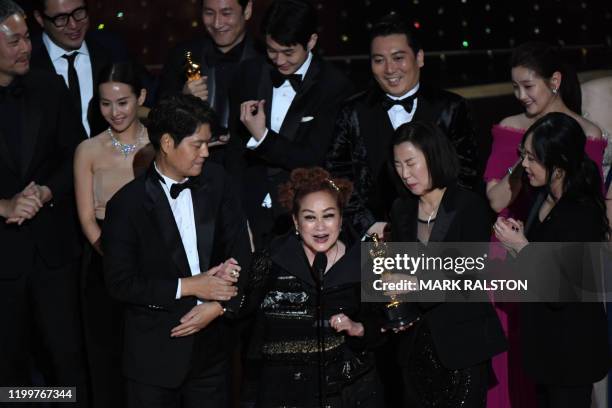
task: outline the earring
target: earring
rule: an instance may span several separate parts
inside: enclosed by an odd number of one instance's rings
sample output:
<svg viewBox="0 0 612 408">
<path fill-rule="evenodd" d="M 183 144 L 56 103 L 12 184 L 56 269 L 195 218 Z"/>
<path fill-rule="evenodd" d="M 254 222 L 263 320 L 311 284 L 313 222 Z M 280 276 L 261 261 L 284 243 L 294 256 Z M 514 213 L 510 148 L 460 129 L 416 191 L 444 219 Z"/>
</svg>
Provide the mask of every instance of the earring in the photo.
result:
<svg viewBox="0 0 612 408">
<path fill-rule="evenodd" d="M 552 88 L 551 90 L 554 95 L 556 95 L 558 92 L 558 88 Z"/>
<path fill-rule="evenodd" d="M 295 231 L 295 235 L 299 237 L 299 235 L 300 235 L 298 230 L 296 228 Z"/>
</svg>

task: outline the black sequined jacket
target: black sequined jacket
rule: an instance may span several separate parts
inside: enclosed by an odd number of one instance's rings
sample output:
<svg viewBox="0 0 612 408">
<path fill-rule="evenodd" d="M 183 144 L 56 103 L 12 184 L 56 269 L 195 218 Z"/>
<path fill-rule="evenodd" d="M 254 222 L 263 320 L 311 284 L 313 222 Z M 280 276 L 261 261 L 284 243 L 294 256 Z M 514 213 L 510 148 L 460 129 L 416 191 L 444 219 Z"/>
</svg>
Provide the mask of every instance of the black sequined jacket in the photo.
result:
<svg viewBox="0 0 612 408">
<path fill-rule="evenodd" d="M 386 164 L 390 155 L 390 143 L 394 131 L 387 113 L 383 108 L 382 101 L 385 95 L 375 84 L 367 90 L 350 98 L 341 109 L 336 120 L 333 140 L 326 158 L 325 167 L 336 177 L 346 178 L 354 183 L 353 195 L 344 212 L 345 219 L 349 219 L 351 224 L 358 233 L 363 234 L 375 221 L 387 221 L 391 205 L 400 192 L 405 190 L 391 174 Z M 451 141 L 457 152 L 460 164 L 459 184 L 470 190 L 478 189 L 481 182 L 481 171 L 477 156 L 477 144 L 474 125 L 465 99 L 453 93 L 425 86 L 421 84 L 417 94 L 417 107 L 412 121 L 428 121 L 436 123 Z"/>
<path fill-rule="evenodd" d="M 254 339 L 259 356 L 263 360 L 262 385 L 264 399 L 293 400 L 305 401 L 315 397 L 318 385 L 318 368 L 320 360 L 317 321 L 318 292 L 316 283 L 311 274 L 310 267 L 300 240 L 294 234 L 288 234 L 273 241 L 269 251 L 255 255 L 251 272 L 251 283 L 247 291 L 246 311 L 257 309 Z M 324 340 L 322 359 L 325 367 L 326 393 L 337 392 L 344 386 L 352 383 L 375 368 L 373 358 L 368 350 L 380 341 L 380 329 L 376 326 L 375 315 L 365 304 L 360 303 L 360 247 L 358 242 L 325 273 L 321 298 L 322 310 L 322 336 Z M 336 332 L 329 324 L 329 317 L 340 312 L 363 324 L 365 329 L 365 335 L 359 338 Z"/>
</svg>

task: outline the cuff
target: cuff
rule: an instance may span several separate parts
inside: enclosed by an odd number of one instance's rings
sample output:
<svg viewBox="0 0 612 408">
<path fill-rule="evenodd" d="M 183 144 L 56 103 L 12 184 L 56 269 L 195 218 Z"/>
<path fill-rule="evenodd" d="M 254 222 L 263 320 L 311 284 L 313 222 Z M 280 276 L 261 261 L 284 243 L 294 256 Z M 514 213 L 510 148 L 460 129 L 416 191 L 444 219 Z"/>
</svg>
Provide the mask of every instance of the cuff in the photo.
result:
<svg viewBox="0 0 612 408">
<path fill-rule="evenodd" d="M 266 127 L 266 129 L 263 136 L 262 137 L 259 141 L 253 137 L 250 138 L 246 145 L 247 149 L 254 150 L 264 141 L 267 135 L 269 130 Z"/>
<path fill-rule="evenodd" d="M 177 300 L 181 298 L 181 290 L 182 286 L 181 284 L 181 280 L 179 277 L 178 282 L 177 289 L 175 297 Z"/>
</svg>

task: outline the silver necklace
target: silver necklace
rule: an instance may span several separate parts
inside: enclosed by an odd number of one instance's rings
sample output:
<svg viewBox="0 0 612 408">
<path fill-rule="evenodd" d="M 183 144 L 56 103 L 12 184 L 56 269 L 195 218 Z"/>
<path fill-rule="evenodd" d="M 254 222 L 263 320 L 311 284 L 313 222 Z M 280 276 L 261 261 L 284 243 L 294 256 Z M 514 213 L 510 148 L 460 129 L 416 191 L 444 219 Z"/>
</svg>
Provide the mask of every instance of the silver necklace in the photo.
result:
<svg viewBox="0 0 612 408">
<path fill-rule="evenodd" d="M 144 131 L 144 126 L 140 123 L 139 133 L 135 144 L 123 143 L 116 138 L 113 133 L 110 127 L 107 130 L 108 133 L 111 139 L 112 144 L 119 152 L 123 154 L 124 158 L 127 158 L 131 153 L 135 151 L 139 144 L 142 138 Z"/>
</svg>

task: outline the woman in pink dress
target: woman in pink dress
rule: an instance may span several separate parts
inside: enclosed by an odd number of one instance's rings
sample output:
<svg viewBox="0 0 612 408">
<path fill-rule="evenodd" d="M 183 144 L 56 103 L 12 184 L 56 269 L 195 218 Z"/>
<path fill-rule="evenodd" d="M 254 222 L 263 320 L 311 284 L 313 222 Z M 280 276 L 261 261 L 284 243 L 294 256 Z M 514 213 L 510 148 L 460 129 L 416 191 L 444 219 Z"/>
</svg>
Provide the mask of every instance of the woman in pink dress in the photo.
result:
<svg viewBox="0 0 612 408">
<path fill-rule="evenodd" d="M 594 124 L 581 116 L 581 101 L 580 86 L 576 73 L 564 64 L 553 47 L 542 43 L 525 43 L 514 49 L 511 60 L 511 71 L 514 94 L 524 107 L 523 113 L 505 118 L 492 128 L 492 150 L 490 154 L 484 176 L 487 183 L 487 194 L 491 207 L 502 216 L 525 220 L 530 200 L 530 193 L 528 183 L 523 183 L 518 148 L 525 130 L 541 117 L 550 112 L 562 112 L 574 118 L 581 126 L 588 136 L 585 149 L 590 158 L 601 168 L 606 142 L 600 129 Z M 535 408 L 535 392 L 533 384 L 524 374 L 521 367 L 521 352 L 518 346 L 518 305 L 509 303 L 497 303 L 496 308 L 509 342 L 509 351 L 493 358 L 493 366 L 498 384 L 488 392 L 488 408 Z M 506 257 L 494 246 L 492 255 L 498 257 Z"/>
</svg>

